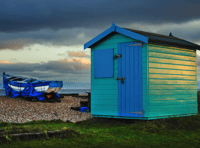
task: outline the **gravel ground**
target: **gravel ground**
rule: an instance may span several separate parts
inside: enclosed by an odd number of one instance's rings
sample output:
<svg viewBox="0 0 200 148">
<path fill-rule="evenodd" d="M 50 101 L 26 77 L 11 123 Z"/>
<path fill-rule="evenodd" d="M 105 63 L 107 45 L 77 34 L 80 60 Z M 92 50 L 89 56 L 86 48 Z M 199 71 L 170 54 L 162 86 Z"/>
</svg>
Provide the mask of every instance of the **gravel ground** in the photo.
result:
<svg viewBox="0 0 200 148">
<path fill-rule="evenodd" d="M 52 103 L 34 102 L 30 102 L 20 98 L 15 98 L 0 96 L 0 121 L 11 123 L 24 123 L 28 121 L 50 120 L 59 119 L 63 121 L 64 122 L 68 121 L 72 122 L 76 122 L 85 120 L 93 118 L 91 114 L 86 112 L 86 113 L 81 112 L 70 109 L 70 107 L 75 107 L 80 106 L 80 101 L 88 101 L 88 99 L 84 99 L 76 97 L 68 96 L 63 97 L 65 98 L 61 98 L 61 102 L 59 104 L 58 102 Z"/>
</svg>

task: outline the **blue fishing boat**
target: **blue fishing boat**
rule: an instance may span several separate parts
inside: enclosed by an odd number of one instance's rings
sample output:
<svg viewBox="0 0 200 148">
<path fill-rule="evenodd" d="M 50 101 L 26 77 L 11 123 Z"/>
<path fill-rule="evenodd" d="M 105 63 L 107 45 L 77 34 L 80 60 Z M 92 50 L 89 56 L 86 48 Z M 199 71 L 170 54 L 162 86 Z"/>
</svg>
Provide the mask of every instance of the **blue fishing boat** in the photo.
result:
<svg viewBox="0 0 200 148">
<path fill-rule="evenodd" d="M 63 87 L 63 81 L 49 81 L 39 80 L 35 79 L 16 76 L 5 74 L 5 72 L 3 72 L 3 88 L 5 88 L 6 96 L 10 96 L 10 97 L 14 98 L 22 96 L 23 97 L 32 99 L 34 101 L 38 101 L 59 100 L 59 96 L 57 92 Z"/>
</svg>

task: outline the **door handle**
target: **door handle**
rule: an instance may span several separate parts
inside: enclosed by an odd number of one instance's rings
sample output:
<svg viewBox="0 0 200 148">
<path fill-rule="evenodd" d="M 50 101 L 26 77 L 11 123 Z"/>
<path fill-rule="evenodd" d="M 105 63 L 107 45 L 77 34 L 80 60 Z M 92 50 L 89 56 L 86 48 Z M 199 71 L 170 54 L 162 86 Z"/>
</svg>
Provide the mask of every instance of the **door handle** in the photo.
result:
<svg viewBox="0 0 200 148">
<path fill-rule="evenodd" d="M 119 57 L 122 57 L 122 55 L 115 55 L 113 59 L 115 59 Z"/>
<path fill-rule="evenodd" d="M 118 77 L 115 79 L 120 80 L 121 80 L 121 83 L 124 83 L 125 77 Z"/>
</svg>

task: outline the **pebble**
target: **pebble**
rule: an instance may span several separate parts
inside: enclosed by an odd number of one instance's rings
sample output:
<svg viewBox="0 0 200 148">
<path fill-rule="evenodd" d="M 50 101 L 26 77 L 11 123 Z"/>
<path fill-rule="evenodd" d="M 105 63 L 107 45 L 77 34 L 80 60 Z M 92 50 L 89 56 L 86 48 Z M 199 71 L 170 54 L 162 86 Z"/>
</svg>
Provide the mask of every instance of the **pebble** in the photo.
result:
<svg viewBox="0 0 200 148">
<path fill-rule="evenodd" d="M 63 98 L 61 98 L 61 103 L 51 103 L 35 102 L 31 102 L 24 100 L 20 98 L 13 98 L 0 96 L 0 121 L 11 123 L 24 123 L 28 121 L 32 121 L 49 120 L 59 119 L 65 122 L 68 120 L 75 123 L 76 122 L 85 120 L 93 118 L 91 117 L 93 116 L 89 113 L 84 113 L 70 109 L 70 107 L 73 107 L 80 106 L 80 101 L 88 101 L 88 99 L 84 99 L 76 97 L 66 96 Z"/>
</svg>

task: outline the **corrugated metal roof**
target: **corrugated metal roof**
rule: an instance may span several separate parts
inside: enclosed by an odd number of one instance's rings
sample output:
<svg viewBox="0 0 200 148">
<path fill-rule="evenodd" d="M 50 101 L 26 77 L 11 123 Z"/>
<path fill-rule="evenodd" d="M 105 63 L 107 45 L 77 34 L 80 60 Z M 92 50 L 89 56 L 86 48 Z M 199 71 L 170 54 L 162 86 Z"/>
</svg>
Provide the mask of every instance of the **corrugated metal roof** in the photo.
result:
<svg viewBox="0 0 200 148">
<path fill-rule="evenodd" d="M 127 28 L 123 28 L 133 32 L 140 34 L 146 37 L 148 37 L 148 43 L 154 43 L 152 44 L 158 43 L 158 44 L 160 43 L 170 45 L 174 45 L 180 47 L 186 48 L 190 48 L 191 50 L 191 48 L 198 49 L 200 50 L 200 45 L 195 44 L 191 42 L 172 36 L 169 36 L 153 33 L 137 30 Z"/>
</svg>

